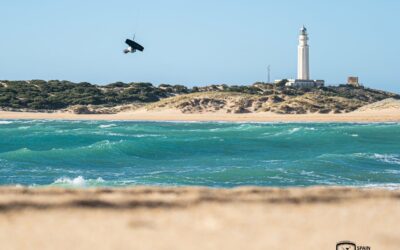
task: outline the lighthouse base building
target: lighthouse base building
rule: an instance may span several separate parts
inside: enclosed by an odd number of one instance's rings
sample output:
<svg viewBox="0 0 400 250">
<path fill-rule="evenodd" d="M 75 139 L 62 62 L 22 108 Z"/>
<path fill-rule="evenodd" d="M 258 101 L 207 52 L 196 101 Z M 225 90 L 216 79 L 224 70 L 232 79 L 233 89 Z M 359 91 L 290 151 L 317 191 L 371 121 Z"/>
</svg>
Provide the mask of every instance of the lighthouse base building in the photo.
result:
<svg viewBox="0 0 400 250">
<path fill-rule="evenodd" d="M 287 83 L 285 84 L 286 86 L 295 87 L 311 88 L 316 87 L 320 87 L 324 86 L 325 82 L 324 80 L 305 80 L 293 79 L 289 79 Z"/>
</svg>

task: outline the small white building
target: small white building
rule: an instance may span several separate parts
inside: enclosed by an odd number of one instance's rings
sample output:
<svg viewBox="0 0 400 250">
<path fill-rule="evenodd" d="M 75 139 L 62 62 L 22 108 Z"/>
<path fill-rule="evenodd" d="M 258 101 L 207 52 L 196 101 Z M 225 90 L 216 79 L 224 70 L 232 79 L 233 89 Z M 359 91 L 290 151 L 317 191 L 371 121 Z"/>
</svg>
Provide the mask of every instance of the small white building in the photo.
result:
<svg viewBox="0 0 400 250">
<path fill-rule="evenodd" d="M 294 87 L 312 88 L 315 87 L 320 87 L 324 86 L 325 82 L 324 80 L 305 80 L 293 79 L 289 79 L 287 83 L 284 85 Z"/>
</svg>

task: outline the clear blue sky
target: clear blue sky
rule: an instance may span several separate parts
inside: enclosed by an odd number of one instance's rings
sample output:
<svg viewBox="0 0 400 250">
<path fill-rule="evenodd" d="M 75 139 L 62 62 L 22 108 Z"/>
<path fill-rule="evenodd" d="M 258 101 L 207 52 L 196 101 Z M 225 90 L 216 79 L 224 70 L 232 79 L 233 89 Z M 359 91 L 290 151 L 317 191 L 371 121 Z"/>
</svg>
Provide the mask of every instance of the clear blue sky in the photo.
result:
<svg viewBox="0 0 400 250">
<path fill-rule="evenodd" d="M 271 63 L 273 79 L 296 77 L 297 38 L 299 29 L 303 23 L 309 29 L 311 52 L 311 77 L 317 79 L 324 79 L 330 84 L 344 83 L 349 75 L 359 76 L 362 82 L 370 87 L 400 92 L 400 14 L 400 0 L 346 0 L 324 1 L 308 0 L 298 1 L 282 0 L 278 1 L 258 0 L 203 0 L 199 1 L 177 0 L 115 0 L 111 1 L 93 0 L 1 0 L 0 43 L 0 79 L 61 79 L 79 82 L 84 81 L 100 84 L 118 81 L 146 81 L 156 83 L 184 84 L 188 86 L 225 83 L 230 84 L 250 84 L 257 81 L 267 81 L 267 65 Z M 125 47 L 124 40 L 135 33 L 137 41 L 145 46 L 144 53 L 124 55 L 122 51 Z"/>
</svg>

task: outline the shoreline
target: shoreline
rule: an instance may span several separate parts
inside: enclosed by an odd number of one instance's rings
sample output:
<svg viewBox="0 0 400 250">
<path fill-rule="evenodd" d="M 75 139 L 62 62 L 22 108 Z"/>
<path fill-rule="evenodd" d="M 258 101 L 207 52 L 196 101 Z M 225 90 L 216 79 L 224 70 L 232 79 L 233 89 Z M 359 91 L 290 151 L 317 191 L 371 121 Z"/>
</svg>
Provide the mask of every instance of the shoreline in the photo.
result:
<svg viewBox="0 0 400 250">
<path fill-rule="evenodd" d="M 145 188 L 154 189 L 202 189 L 232 191 L 239 189 L 250 189 L 248 188 L 261 189 L 286 190 L 297 190 L 320 189 L 348 189 L 364 191 L 373 191 L 375 190 L 400 192 L 400 183 L 384 183 L 378 184 L 354 185 L 322 185 L 320 184 L 304 186 L 276 186 L 272 185 L 268 186 L 246 185 L 241 185 L 229 187 L 224 187 L 200 185 L 154 185 L 148 184 L 119 186 L 105 185 L 97 185 L 75 184 L 54 185 L 55 182 L 49 184 L 39 185 L 35 184 L 31 185 L 16 184 L 10 185 L 0 186 L 0 195 L 2 189 L 18 189 L 41 190 L 53 189 L 76 190 L 90 191 L 98 189 L 124 190 Z"/>
<path fill-rule="evenodd" d="M 372 249 L 398 249 L 400 238 L 397 232 L 397 223 L 400 219 L 400 190 L 392 191 L 377 189 L 359 189 L 339 187 L 278 188 L 243 187 L 232 189 L 215 189 L 196 187 L 142 187 L 129 188 L 105 188 L 83 189 L 0 187 L 0 243 L 4 249 L 25 249 L 28 245 L 31 249 L 195 249 L 312 249 L 316 246 L 321 249 L 334 249 L 338 241 L 349 240 Z"/>
<path fill-rule="evenodd" d="M 400 122 L 400 110 L 395 109 L 389 110 L 375 110 L 358 112 L 354 112 L 343 114 L 286 114 L 264 113 L 231 114 L 221 113 L 185 114 L 175 110 L 171 110 L 155 112 L 146 111 L 126 112 L 114 114 L 90 114 L 56 113 L 13 112 L 4 111 L 0 111 L 0 119 L 3 120 L 85 120 L 112 121 L 154 121 L 177 122 L 306 122 L 346 122 L 355 123 L 360 122 L 364 123 L 381 122 Z"/>
</svg>

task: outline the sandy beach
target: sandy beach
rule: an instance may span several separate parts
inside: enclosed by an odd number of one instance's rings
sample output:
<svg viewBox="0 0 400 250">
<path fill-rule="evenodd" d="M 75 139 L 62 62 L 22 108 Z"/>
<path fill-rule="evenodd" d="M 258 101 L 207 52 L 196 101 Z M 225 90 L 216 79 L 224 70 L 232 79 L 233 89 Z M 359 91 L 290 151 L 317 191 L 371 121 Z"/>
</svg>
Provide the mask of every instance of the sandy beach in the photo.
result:
<svg viewBox="0 0 400 250">
<path fill-rule="evenodd" d="M 286 189 L 245 187 L 232 189 L 135 187 L 122 189 L 103 188 L 97 189 L 68 189 L 46 188 L 0 187 L 0 249 L 169 249 L 335 249 L 337 242 L 347 240 L 353 241 L 360 246 L 367 246 L 371 249 L 399 249 L 400 239 L 397 228 L 400 217 L 400 191 L 327 187 L 295 188 Z M 0 119 L 103 120 L 162 121 L 218 121 L 241 122 L 400 122 L 400 109 L 395 109 L 357 111 L 345 114 L 324 114 L 282 115 L 270 113 L 227 114 L 223 113 L 183 114 L 176 110 L 123 112 L 111 115 L 80 115 L 69 113 L 0 112 Z"/>
<path fill-rule="evenodd" d="M 317 187 L 302 189 L 245 188 L 229 189 L 140 187 L 123 189 L 39 189 L 2 187 L 0 191 L 0 249 L 316 249 L 335 249 L 337 241 L 350 240 L 359 245 L 368 246 L 372 249 L 399 249 L 400 239 L 397 228 L 400 217 L 400 191 L 368 190 L 345 188 L 323 188 Z"/>
<path fill-rule="evenodd" d="M 240 122 L 400 122 L 400 109 L 385 109 L 383 110 L 373 110 L 359 111 L 343 114 L 298 114 L 294 115 L 290 114 L 260 113 L 237 114 L 215 113 L 191 114 L 184 114 L 177 110 L 149 111 L 140 110 L 132 112 L 123 112 L 115 114 L 77 114 L 64 112 L 48 113 L 18 112 L 14 112 L 0 111 L 0 119 L 29 119 L 74 120 L 121 120 L 144 121 L 217 121 Z"/>
</svg>

